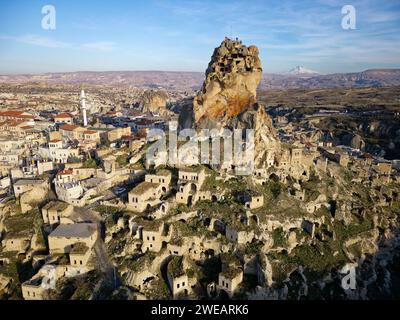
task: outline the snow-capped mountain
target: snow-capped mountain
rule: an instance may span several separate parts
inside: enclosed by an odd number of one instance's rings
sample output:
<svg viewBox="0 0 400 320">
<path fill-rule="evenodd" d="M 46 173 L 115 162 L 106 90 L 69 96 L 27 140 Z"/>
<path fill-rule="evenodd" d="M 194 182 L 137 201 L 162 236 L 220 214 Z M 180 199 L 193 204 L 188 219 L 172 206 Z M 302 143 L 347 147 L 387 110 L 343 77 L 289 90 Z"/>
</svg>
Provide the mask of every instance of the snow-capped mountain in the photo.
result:
<svg viewBox="0 0 400 320">
<path fill-rule="evenodd" d="M 296 67 L 290 70 L 287 74 L 294 75 L 315 75 L 319 74 L 318 72 L 308 69 L 302 66 L 296 66 Z"/>
</svg>

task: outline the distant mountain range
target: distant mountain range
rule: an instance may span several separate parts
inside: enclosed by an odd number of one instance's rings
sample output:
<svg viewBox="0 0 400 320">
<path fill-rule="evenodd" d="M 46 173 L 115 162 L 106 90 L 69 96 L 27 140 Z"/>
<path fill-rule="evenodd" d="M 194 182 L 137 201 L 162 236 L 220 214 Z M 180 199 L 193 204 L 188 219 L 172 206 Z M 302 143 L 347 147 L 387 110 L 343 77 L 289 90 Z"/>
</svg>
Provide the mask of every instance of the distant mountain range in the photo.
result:
<svg viewBox="0 0 400 320">
<path fill-rule="evenodd" d="M 124 71 L 90 72 L 82 71 L 80 72 L 56 73 L 50 73 L 34 75 L 0 75 L 0 83 L 15 83 L 40 82 L 74 84 L 122 85 L 152 88 L 163 88 L 168 90 L 187 91 L 198 90 L 201 86 L 204 79 L 204 74 L 200 72 L 181 72 L 159 71 Z M 314 88 L 365 87 L 400 86 L 400 69 L 372 69 L 361 72 L 347 73 L 340 73 L 324 75 L 318 74 L 303 67 L 297 67 L 285 74 L 265 74 L 259 88 L 261 90 L 265 89 Z"/>
<path fill-rule="evenodd" d="M 302 66 L 296 66 L 296 67 L 290 70 L 287 74 L 292 75 L 318 75 L 319 73 L 315 71 L 308 69 Z"/>
<path fill-rule="evenodd" d="M 373 87 L 396 86 L 400 86 L 400 69 L 372 69 L 361 72 L 328 74 L 326 75 L 316 74 L 308 74 L 306 77 L 305 74 L 266 74 L 261 85 L 267 88 L 287 89 L 290 88 L 332 88 L 367 87 Z"/>
</svg>

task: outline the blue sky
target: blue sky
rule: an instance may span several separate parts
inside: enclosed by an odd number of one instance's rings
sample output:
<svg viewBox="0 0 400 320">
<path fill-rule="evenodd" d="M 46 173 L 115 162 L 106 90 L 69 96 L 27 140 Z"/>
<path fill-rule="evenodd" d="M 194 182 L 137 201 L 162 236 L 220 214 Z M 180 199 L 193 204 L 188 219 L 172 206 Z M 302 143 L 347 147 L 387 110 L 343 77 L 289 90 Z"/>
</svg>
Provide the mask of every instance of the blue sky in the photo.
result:
<svg viewBox="0 0 400 320">
<path fill-rule="evenodd" d="M 148 70 L 205 71 L 214 48 L 227 36 L 239 37 L 247 45 L 254 44 L 259 47 L 264 72 L 284 72 L 298 65 L 324 73 L 360 71 L 370 68 L 400 68 L 400 0 L 332 0 L 296 1 L 238 0 L 234 1 L 214 0 L 190 1 L 168 0 L 121 0 L 115 1 L 95 0 L 44 0 L 1 0 L 0 5 L 0 74 L 54 72 L 90 70 L 96 71 L 111 70 Z M 48 3 L 56 7 L 56 30 L 43 30 L 41 26 L 41 8 Z M 343 30 L 341 26 L 342 15 L 341 8 L 347 4 L 353 5 L 356 10 L 356 30 Z"/>
</svg>

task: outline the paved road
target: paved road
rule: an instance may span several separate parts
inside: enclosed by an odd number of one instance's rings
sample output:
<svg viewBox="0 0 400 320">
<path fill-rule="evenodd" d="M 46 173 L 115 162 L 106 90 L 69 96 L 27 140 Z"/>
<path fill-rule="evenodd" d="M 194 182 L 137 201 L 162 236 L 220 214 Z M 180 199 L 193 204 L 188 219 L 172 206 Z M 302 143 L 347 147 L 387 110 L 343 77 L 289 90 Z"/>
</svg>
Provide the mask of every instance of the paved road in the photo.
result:
<svg viewBox="0 0 400 320">
<path fill-rule="evenodd" d="M 94 246 L 94 248 L 101 271 L 106 273 L 113 272 L 114 267 L 108 256 L 108 255 L 106 251 L 104 242 L 99 238 L 96 242 Z"/>
<path fill-rule="evenodd" d="M 92 211 L 93 207 L 87 206 L 85 207 L 79 208 L 81 207 L 76 207 L 74 208 L 74 212 L 80 216 L 84 221 L 90 221 L 94 223 L 99 223 L 103 220 L 102 219 L 99 213 L 93 210 Z"/>
</svg>

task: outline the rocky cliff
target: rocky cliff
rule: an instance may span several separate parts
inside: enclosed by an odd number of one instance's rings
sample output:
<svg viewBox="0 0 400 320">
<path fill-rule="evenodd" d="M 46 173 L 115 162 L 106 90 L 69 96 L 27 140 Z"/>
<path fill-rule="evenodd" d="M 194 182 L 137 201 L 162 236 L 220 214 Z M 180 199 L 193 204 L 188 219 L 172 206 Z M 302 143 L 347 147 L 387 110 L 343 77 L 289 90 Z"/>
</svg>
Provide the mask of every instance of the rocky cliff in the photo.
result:
<svg viewBox="0 0 400 320">
<path fill-rule="evenodd" d="M 256 103 L 235 117 L 232 118 L 227 121 L 227 126 L 232 129 L 254 129 L 254 146 L 255 164 L 257 168 L 266 164 L 267 159 L 275 157 L 279 155 L 281 151 L 281 146 L 276 129 L 275 129 L 271 118 L 265 111 L 264 107 Z"/>
<path fill-rule="evenodd" d="M 254 46 L 247 47 L 239 41 L 226 38 L 219 47 L 215 49 L 210 62 L 206 71 L 206 77 L 202 89 L 194 99 L 193 103 L 194 119 L 197 126 L 203 127 L 204 123 L 208 128 L 211 123 L 221 123 L 221 121 L 228 120 L 238 115 L 256 103 L 256 91 L 262 76 L 262 71 L 258 48 Z"/>
<path fill-rule="evenodd" d="M 206 79 L 201 90 L 193 100 L 193 105 L 182 109 L 180 120 L 181 127 L 205 128 L 249 129 L 254 129 L 256 165 L 260 164 L 280 150 L 280 145 L 276 130 L 269 115 L 265 111 L 265 107 L 257 103 L 257 88 L 261 80 L 262 71 L 258 48 L 254 45 L 247 47 L 240 41 L 226 38 L 219 47 L 215 49 L 206 72 Z"/>
<path fill-rule="evenodd" d="M 168 97 L 167 93 L 163 91 L 148 90 L 143 93 L 143 95 L 139 104 L 142 111 L 144 112 L 164 114 L 168 114 L 170 112 L 167 108 L 167 103 Z"/>
</svg>

